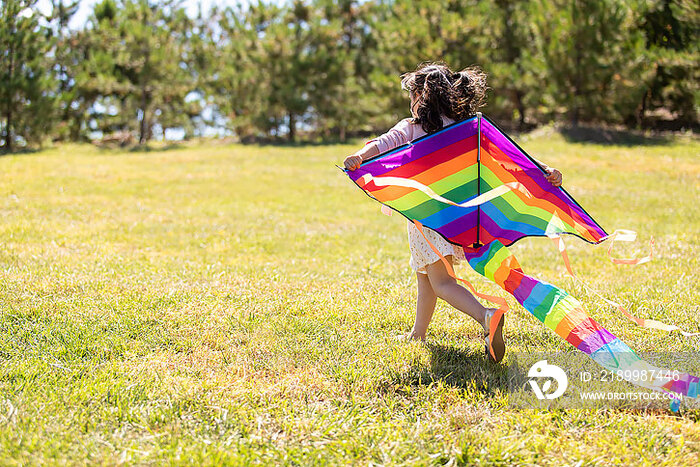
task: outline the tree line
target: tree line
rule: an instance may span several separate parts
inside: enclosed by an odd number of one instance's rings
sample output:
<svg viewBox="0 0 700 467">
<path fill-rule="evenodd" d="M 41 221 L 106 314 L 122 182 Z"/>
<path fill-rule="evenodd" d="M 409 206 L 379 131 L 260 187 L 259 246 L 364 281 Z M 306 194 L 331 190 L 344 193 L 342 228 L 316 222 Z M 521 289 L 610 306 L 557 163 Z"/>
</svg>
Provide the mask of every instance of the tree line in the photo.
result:
<svg viewBox="0 0 700 467">
<path fill-rule="evenodd" d="M 498 120 L 523 129 L 550 122 L 617 124 L 633 128 L 667 127 L 697 129 L 700 104 L 700 4 L 695 0 L 315 0 L 216 7 L 190 17 L 179 0 L 100 0 L 84 25 L 76 30 L 68 26 L 78 7 L 78 1 L 52 0 L 52 12 L 45 16 L 36 7 L 36 0 L 1 0 L 0 5 L 0 145 L 7 151 L 48 141 L 81 141 L 99 135 L 124 135 L 141 143 L 173 133 L 188 139 L 215 131 L 247 141 L 266 139 L 338 139 L 383 131 L 408 114 L 406 97 L 399 87 L 399 76 L 424 61 L 443 60 L 455 69 L 478 63 L 489 75 L 489 102 L 484 111 Z"/>
</svg>

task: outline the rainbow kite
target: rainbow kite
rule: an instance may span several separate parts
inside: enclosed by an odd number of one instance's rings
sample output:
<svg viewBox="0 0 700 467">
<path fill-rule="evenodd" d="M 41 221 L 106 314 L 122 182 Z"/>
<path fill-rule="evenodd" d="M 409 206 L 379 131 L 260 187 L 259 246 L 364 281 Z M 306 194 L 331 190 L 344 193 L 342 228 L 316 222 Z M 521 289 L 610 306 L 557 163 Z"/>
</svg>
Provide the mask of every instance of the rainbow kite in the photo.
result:
<svg viewBox="0 0 700 467">
<path fill-rule="evenodd" d="M 660 369 L 642 360 L 632 349 L 589 316 L 579 301 L 561 289 L 527 275 L 507 247 L 524 237 L 545 235 L 558 243 L 570 275 L 574 276 L 563 246 L 562 234 L 570 234 L 594 244 L 619 236 L 617 232 L 611 236 L 561 187 L 555 187 L 546 180 L 546 171 L 492 122 L 480 114 L 365 161 L 357 170 L 345 172 L 368 195 L 414 222 L 422 233 L 422 225 L 433 229 L 453 244 L 461 246 L 471 267 L 513 295 L 521 305 L 562 338 L 605 368 L 640 386 L 689 397 L 697 397 L 699 377 Z M 631 319 L 643 326 L 669 330 L 679 328 L 650 320 L 642 320 L 629 315 L 618 303 L 607 301 L 619 308 Z M 496 301 L 502 306 L 493 318 L 491 329 L 493 333 L 500 316 L 508 309 L 505 300 Z M 642 262 L 645 260 L 616 260 L 621 263 Z M 476 293 L 482 298 L 495 298 Z"/>
</svg>

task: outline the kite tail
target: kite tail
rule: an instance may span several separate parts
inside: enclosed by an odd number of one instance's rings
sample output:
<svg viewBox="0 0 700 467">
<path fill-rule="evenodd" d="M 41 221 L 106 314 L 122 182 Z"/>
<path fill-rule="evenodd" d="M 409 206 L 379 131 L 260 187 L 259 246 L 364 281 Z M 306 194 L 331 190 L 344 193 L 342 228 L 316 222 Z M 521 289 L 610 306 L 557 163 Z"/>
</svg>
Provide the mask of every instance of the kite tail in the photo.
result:
<svg viewBox="0 0 700 467">
<path fill-rule="evenodd" d="M 560 288 L 534 278 L 524 273 L 517 260 L 501 242 L 495 240 L 487 244 L 473 250 L 465 249 L 465 255 L 471 267 L 480 274 L 493 281 L 516 298 L 519 303 L 539 320 L 573 346 L 587 355 L 597 363 L 611 372 L 618 374 L 632 383 L 652 390 L 675 393 L 688 397 L 697 397 L 699 377 L 674 371 L 671 378 L 671 372 L 653 366 L 640 358 L 630 347 L 591 318 L 578 300 Z M 639 375 L 643 370 L 647 376 L 644 381 L 630 379 L 632 374 Z"/>
</svg>

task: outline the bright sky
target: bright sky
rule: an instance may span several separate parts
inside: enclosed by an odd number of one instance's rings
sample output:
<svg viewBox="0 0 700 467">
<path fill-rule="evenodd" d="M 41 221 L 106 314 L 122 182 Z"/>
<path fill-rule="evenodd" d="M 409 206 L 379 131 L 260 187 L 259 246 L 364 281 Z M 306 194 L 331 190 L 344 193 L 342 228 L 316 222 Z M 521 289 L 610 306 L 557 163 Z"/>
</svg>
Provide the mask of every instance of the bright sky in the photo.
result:
<svg viewBox="0 0 700 467">
<path fill-rule="evenodd" d="M 79 8 L 77 12 L 73 17 L 69 25 L 72 29 L 77 29 L 81 27 L 86 23 L 87 19 L 92 11 L 93 7 L 99 0 L 81 0 Z M 189 16 L 196 16 L 200 2 L 203 6 L 203 10 L 206 11 L 213 5 L 224 5 L 228 2 L 225 0 L 185 0 L 183 4 Z M 52 8 L 51 4 L 51 0 L 38 0 L 37 7 L 44 14 L 50 13 Z"/>
</svg>

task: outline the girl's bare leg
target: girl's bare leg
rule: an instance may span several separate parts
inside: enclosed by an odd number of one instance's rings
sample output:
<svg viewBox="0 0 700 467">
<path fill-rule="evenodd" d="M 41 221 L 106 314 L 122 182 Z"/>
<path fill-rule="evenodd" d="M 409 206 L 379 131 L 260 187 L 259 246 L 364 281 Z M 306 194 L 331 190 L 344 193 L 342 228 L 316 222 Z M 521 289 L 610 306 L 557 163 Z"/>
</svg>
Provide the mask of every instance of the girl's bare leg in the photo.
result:
<svg viewBox="0 0 700 467">
<path fill-rule="evenodd" d="M 483 326 L 486 312 L 486 308 L 466 289 L 458 284 L 454 278 L 450 276 L 445 266 L 441 260 L 431 264 L 426 267 L 428 278 L 433 291 L 440 298 L 444 300 L 454 307 L 475 319 L 479 324 Z M 452 263 L 452 256 L 450 255 L 445 258 Z"/>
<path fill-rule="evenodd" d="M 424 340 L 428 326 L 432 318 L 436 306 L 437 296 L 431 285 L 429 278 L 426 274 L 416 273 L 417 277 L 418 292 L 415 322 L 412 330 L 409 336 L 412 339 L 417 339 Z"/>
<path fill-rule="evenodd" d="M 485 327 L 485 318 L 487 311 L 469 291 L 458 284 L 454 278 L 450 276 L 445 266 L 440 260 L 426 267 L 431 286 L 437 296 L 448 302 L 452 306 L 474 318 L 482 327 Z M 494 353 L 496 362 L 500 362 L 505 354 L 505 346 L 502 333 L 503 323 L 503 319 L 501 319 L 494 333 L 493 340 L 489 345 L 492 349 Z M 452 256 L 447 256 L 446 259 L 452 263 Z M 490 357 L 491 352 L 487 352 Z"/>
</svg>

